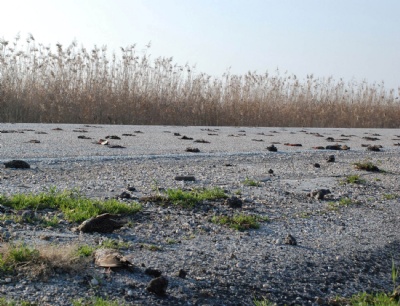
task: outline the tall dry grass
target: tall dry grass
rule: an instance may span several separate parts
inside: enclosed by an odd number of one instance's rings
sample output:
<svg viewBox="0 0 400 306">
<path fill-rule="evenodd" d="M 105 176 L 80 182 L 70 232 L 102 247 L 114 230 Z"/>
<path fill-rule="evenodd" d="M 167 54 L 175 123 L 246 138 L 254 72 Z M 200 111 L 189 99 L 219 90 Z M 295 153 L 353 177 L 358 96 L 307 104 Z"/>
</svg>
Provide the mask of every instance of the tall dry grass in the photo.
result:
<svg viewBox="0 0 400 306">
<path fill-rule="evenodd" d="M 106 46 L 89 49 L 78 46 L 76 42 L 66 47 L 58 44 L 53 48 L 36 42 L 30 34 L 24 43 L 18 35 L 13 42 L 0 40 L 0 122 L 34 122 L 126 124 L 205 125 L 258 126 L 361 127 L 397 128 L 400 124 L 400 105 L 399 98 L 400 88 L 387 90 L 383 84 L 338 80 L 331 78 L 316 78 L 311 74 L 301 81 L 294 75 L 279 72 L 260 74 L 251 71 L 244 75 L 235 75 L 228 72 L 217 78 L 194 71 L 194 67 L 174 63 L 172 58 L 162 57 L 151 59 L 148 46 L 140 52 L 135 45 L 122 48 L 119 54 L 108 54 Z"/>
</svg>

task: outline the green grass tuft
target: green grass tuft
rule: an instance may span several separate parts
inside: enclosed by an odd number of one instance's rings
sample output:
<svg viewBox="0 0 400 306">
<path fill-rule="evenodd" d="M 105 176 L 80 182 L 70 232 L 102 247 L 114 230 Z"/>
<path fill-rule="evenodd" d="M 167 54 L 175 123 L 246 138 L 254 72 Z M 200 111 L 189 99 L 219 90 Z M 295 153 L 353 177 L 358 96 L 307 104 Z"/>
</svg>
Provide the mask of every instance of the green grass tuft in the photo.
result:
<svg viewBox="0 0 400 306">
<path fill-rule="evenodd" d="M 114 199 L 103 201 L 92 199 L 85 197 L 76 191 L 67 191 L 59 192 L 52 188 L 49 192 L 36 194 L 18 194 L 7 197 L 3 195 L 0 196 L 0 204 L 19 210 L 26 209 L 58 209 L 62 211 L 68 221 L 76 222 L 80 222 L 103 213 L 120 214 L 130 214 L 135 213 L 141 210 L 140 204 L 136 203 L 132 203 L 128 204 L 120 202 Z"/>
<path fill-rule="evenodd" d="M 397 194 L 384 194 L 383 197 L 384 200 L 393 200 L 399 198 L 399 195 Z"/>
<path fill-rule="evenodd" d="M 0 271 L 4 273 L 9 273 L 15 270 L 15 268 L 19 265 L 35 260 L 39 257 L 39 253 L 36 249 L 29 247 L 26 244 L 20 243 L 18 244 L 9 244 L 7 249 L 4 253 L 0 253 Z"/>
<path fill-rule="evenodd" d="M 78 247 L 77 251 L 77 255 L 80 257 L 87 257 L 91 256 L 96 249 L 97 248 L 92 246 L 86 245 L 82 245 Z"/>
<path fill-rule="evenodd" d="M 268 221 L 268 217 L 261 217 L 257 216 L 240 214 L 235 214 L 237 215 L 231 216 L 233 217 L 221 215 L 223 216 L 214 216 L 210 221 L 216 224 L 225 225 L 233 229 L 241 231 L 251 229 L 258 229 L 260 225 L 258 222 L 261 221 Z"/>
<path fill-rule="evenodd" d="M 399 306 L 400 302 L 395 300 L 391 298 L 389 294 L 382 292 L 380 293 L 371 294 L 363 293 L 359 293 L 350 298 L 350 302 L 349 300 L 350 305 L 355 306 L 372 306 L 370 305 L 379 306 Z"/>
<path fill-rule="evenodd" d="M 248 186 L 256 187 L 260 187 L 261 185 L 261 183 L 255 180 L 249 179 L 247 176 L 246 179 L 243 181 L 243 185 Z"/>
<path fill-rule="evenodd" d="M 375 165 L 371 162 L 358 162 L 354 163 L 354 164 L 357 170 L 363 170 L 373 172 L 380 172 L 381 170 Z"/>
<path fill-rule="evenodd" d="M 147 250 L 155 252 L 158 251 L 162 251 L 162 248 L 159 246 L 152 244 L 142 244 L 141 247 Z"/>
<path fill-rule="evenodd" d="M 189 191 L 185 191 L 181 189 L 167 189 L 166 192 L 169 201 L 173 204 L 178 206 L 187 207 L 192 207 L 201 201 L 206 200 L 212 200 L 224 198 L 227 198 L 227 196 L 224 191 L 224 190 L 218 187 L 215 187 L 210 189 L 197 189 Z"/>
<path fill-rule="evenodd" d="M 113 239 L 105 239 L 100 245 L 100 247 L 104 248 L 121 249 L 126 249 L 130 247 L 131 247 L 131 243 Z"/>
<path fill-rule="evenodd" d="M 72 301 L 72 305 L 75 306 L 124 306 L 128 305 L 124 302 L 119 300 L 114 300 L 104 299 L 100 297 L 94 297 L 89 300 L 80 299 L 74 300 Z"/>
<path fill-rule="evenodd" d="M 344 181 L 342 181 L 342 184 L 364 184 L 366 182 L 363 178 L 362 180 L 359 175 L 350 175 L 346 177 Z"/>
<path fill-rule="evenodd" d="M 277 304 L 275 303 L 271 302 L 267 299 L 265 298 L 261 300 L 254 300 L 253 303 L 254 301 L 254 306 L 273 306 Z"/>
</svg>

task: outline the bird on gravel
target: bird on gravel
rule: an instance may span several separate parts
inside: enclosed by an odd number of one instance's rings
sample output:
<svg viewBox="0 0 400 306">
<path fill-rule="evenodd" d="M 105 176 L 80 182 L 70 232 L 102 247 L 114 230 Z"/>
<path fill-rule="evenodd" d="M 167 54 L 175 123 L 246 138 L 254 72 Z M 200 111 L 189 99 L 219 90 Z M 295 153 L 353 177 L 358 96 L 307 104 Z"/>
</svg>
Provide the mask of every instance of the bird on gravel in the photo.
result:
<svg viewBox="0 0 400 306">
<path fill-rule="evenodd" d="M 124 256 L 120 253 L 114 249 L 103 249 L 103 248 L 95 251 L 94 256 L 94 261 L 96 265 L 101 267 L 108 268 L 132 268 L 133 264 Z"/>
</svg>

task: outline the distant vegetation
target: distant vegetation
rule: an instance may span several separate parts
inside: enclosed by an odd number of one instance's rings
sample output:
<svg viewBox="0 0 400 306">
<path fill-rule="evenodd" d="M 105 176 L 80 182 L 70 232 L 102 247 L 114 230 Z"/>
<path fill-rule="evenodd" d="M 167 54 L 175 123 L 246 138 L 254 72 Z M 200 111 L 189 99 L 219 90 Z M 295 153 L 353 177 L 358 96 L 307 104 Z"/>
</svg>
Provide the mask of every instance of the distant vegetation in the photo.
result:
<svg viewBox="0 0 400 306">
<path fill-rule="evenodd" d="M 204 73 L 195 72 L 193 66 L 175 64 L 172 58 L 161 57 L 152 59 L 149 53 L 149 45 L 144 51 L 138 51 L 135 45 L 122 48 L 120 53 L 108 55 L 106 46 L 89 50 L 74 42 L 68 46 L 57 45 L 52 47 L 37 43 L 31 34 L 23 43 L 18 35 L 14 41 L 0 40 L 0 122 L 81 123 L 116 124 L 222 125 L 237 126 L 360 127 L 398 128 L 400 115 L 399 89 L 386 89 L 383 84 L 338 80 L 331 78 L 316 78 L 309 74 L 306 79 L 300 80 L 294 75 L 277 71 L 273 74 L 250 72 L 244 75 L 234 75 L 228 71 L 219 78 L 214 78 Z"/>
</svg>

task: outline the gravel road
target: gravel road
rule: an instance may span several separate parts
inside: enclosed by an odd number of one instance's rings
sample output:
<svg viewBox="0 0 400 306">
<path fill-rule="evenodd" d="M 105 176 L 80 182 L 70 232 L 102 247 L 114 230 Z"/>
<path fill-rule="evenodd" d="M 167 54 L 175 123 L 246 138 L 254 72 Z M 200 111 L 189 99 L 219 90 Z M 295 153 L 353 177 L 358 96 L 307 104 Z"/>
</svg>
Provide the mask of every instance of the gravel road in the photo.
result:
<svg viewBox="0 0 400 306">
<path fill-rule="evenodd" d="M 106 239 L 116 239 L 130 245 L 120 251 L 136 266 L 133 271 L 123 270 L 107 271 L 90 263 L 84 270 L 72 273 L 56 271 L 47 279 L 33 278 L 28 275 L 0 275 L 0 294 L 7 298 L 27 300 L 42 305 L 70 305 L 73 299 L 100 296 L 136 305 L 252 305 L 254 300 L 265 298 L 280 305 L 327 305 L 337 296 L 348 297 L 358 292 L 391 291 L 393 287 L 391 276 L 392 259 L 400 267 L 400 223 L 399 148 L 399 130 L 367 129 L 248 128 L 212 127 L 45 125 L 30 124 L 0 124 L 0 162 L 6 162 L 17 158 L 30 163 L 31 169 L 16 169 L 0 167 L 0 191 L 4 194 L 39 192 L 55 187 L 61 190 L 78 188 L 83 195 L 102 199 L 116 197 L 125 191 L 131 195 L 131 199 L 120 199 L 128 203 L 142 199 L 168 188 L 187 189 L 221 187 L 229 197 L 236 195 L 243 203 L 241 208 L 230 208 L 223 200 L 203 201 L 191 209 L 167 206 L 148 200 L 141 202 L 144 210 L 132 217 L 130 224 L 110 234 L 77 233 L 70 230 L 77 225 L 62 221 L 57 228 L 45 228 L 40 224 L 19 223 L 8 220 L 0 221 L 3 242 L 22 240 L 34 245 L 55 244 L 61 247 L 73 243 L 97 245 Z M 210 222 L 214 215 L 232 216 L 240 213 L 264 218 L 258 229 L 239 231 Z M 145 289 L 153 278 L 145 272 L 148 267 L 158 270 L 168 279 L 167 295 L 160 297 Z M 355 169 L 354 162 L 371 162 L 384 171 L 370 172 Z M 320 199 L 308 196 L 311 191 L 329 188 L 331 193 Z M 348 175 L 358 175 L 364 182 L 356 184 L 344 183 Z M 349 150 L 313 149 L 337 144 L 349 146 Z M 175 176 L 195 176 L 195 181 L 188 182 L 176 181 Z M 379 153 L 367 150 L 367 145 L 381 146 Z M 37 214 L 58 215 L 59 212 L 37 210 Z M 289 245 L 286 239 L 289 234 L 297 241 Z M 273 143 L 277 148 L 277 153 L 266 150 Z M 245 181 L 256 181 L 259 186 L 248 186 Z M 199 153 L 187 152 L 187 148 L 199 148 Z M 334 155 L 335 162 L 326 162 L 328 155 Z M 182 270 L 187 273 L 185 277 L 179 275 Z M 128 187 L 136 187 L 129 192 Z"/>
</svg>

